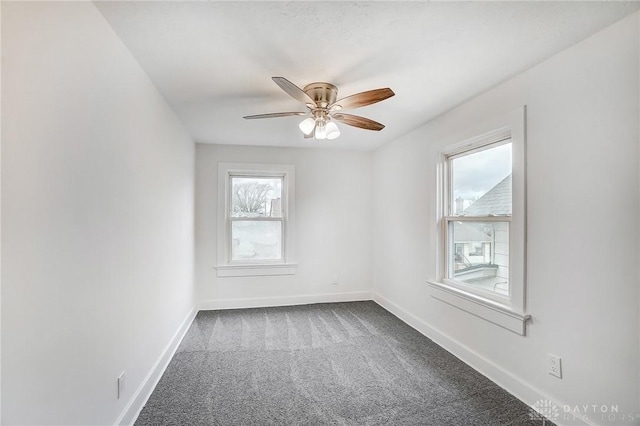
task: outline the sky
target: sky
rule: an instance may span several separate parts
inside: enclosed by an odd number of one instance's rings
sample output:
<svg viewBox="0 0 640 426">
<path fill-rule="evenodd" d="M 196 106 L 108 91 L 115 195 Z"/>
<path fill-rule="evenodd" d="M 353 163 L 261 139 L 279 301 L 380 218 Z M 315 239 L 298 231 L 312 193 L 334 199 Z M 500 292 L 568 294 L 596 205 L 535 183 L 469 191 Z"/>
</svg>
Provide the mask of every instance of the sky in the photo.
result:
<svg viewBox="0 0 640 426">
<path fill-rule="evenodd" d="M 454 200 L 461 196 L 466 200 L 471 200 L 479 198 L 487 192 L 511 173 L 511 143 L 498 146 L 458 158 L 452 160 Z"/>
</svg>

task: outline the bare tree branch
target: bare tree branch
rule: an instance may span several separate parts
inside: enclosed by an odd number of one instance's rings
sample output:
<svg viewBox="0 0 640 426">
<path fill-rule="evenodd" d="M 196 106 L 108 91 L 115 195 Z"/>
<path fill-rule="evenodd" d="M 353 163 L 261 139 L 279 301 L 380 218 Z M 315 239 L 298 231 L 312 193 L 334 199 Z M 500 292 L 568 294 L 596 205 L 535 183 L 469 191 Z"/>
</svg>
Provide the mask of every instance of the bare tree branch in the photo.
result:
<svg viewBox="0 0 640 426">
<path fill-rule="evenodd" d="M 268 193 L 272 188 L 272 185 L 263 183 L 249 182 L 244 182 L 233 185 L 233 201 L 234 213 L 252 216 L 262 214 L 266 214 L 266 197 Z"/>
</svg>

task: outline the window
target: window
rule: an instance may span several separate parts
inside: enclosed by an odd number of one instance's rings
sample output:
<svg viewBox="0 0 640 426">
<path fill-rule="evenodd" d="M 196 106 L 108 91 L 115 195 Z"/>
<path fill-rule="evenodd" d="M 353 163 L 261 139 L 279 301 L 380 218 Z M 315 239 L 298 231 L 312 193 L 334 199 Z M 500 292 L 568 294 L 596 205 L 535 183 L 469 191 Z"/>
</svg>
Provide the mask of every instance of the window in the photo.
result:
<svg viewBox="0 0 640 426">
<path fill-rule="evenodd" d="M 446 155 L 445 160 L 449 178 L 448 197 L 444 219 L 447 245 L 446 261 L 447 265 L 445 277 L 496 300 L 509 295 L 509 227 L 512 215 L 512 178 L 511 138 L 504 134 L 505 139 L 459 153 Z"/>
<path fill-rule="evenodd" d="M 293 238 L 294 226 L 294 167 L 286 165 L 244 164 L 219 163 L 218 204 L 218 261 L 217 270 L 219 276 L 281 275 L 295 273 Z"/>
<path fill-rule="evenodd" d="M 440 174 L 438 182 L 439 206 L 438 218 L 440 233 L 438 244 L 439 259 L 436 278 L 429 281 L 434 289 L 434 297 L 520 334 L 524 334 L 529 315 L 524 314 L 525 304 L 525 164 L 524 133 L 525 109 L 522 108 L 494 121 L 503 123 L 496 130 L 480 131 L 473 137 L 446 144 L 440 156 Z"/>
<path fill-rule="evenodd" d="M 283 176 L 270 177 L 262 176 L 247 176 L 230 174 L 230 195 L 229 210 L 227 214 L 230 227 L 231 262 L 257 262 L 277 260 L 284 260 L 283 245 L 284 218 L 282 213 L 282 192 Z"/>
</svg>

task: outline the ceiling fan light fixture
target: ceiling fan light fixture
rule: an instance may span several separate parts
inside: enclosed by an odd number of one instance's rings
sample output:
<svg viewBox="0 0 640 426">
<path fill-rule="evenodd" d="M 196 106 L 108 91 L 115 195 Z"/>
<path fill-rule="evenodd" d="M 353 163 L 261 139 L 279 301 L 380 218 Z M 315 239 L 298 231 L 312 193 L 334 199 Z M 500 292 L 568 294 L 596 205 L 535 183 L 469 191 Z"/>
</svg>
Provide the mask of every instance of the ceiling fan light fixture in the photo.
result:
<svg viewBox="0 0 640 426">
<path fill-rule="evenodd" d="M 318 140 L 323 140 L 327 138 L 327 124 L 325 120 L 323 119 L 318 119 L 316 122 L 315 132 L 314 134 L 314 138 Z"/>
<path fill-rule="evenodd" d="M 326 127 L 327 139 L 331 140 L 335 139 L 340 136 L 341 133 L 338 127 L 333 121 L 329 121 L 326 125 Z"/>
<path fill-rule="evenodd" d="M 314 130 L 315 124 L 316 124 L 315 119 L 310 117 L 302 121 L 299 125 L 300 130 L 306 135 L 308 136 L 312 134 Z"/>
</svg>

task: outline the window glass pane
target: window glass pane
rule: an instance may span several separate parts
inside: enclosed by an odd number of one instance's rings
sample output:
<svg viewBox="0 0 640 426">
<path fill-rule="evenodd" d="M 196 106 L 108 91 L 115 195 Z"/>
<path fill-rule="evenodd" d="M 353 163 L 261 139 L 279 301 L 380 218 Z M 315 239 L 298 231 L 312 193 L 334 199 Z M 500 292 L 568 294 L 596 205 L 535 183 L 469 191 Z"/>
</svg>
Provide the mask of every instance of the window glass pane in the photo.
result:
<svg viewBox="0 0 640 426">
<path fill-rule="evenodd" d="M 282 178 L 242 177 L 231 177 L 231 190 L 232 196 L 230 213 L 232 217 L 282 217 Z"/>
<path fill-rule="evenodd" d="M 453 244 L 449 255 L 450 269 L 450 277 L 474 287 L 491 291 L 503 295 L 509 295 L 509 222 L 487 222 L 451 221 L 448 225 Z"/>
<path fill-rule="evenodd" d="M 282 221 L 262 221 L 240 220 L 232 222 L 231 237 L 232 235 L 231 249 L 232 260 L 278 260 L 282 259 Z"/>
<path fill-rule="evenodd" d="M 450 163 L 452 171 L 452 198 L 451 215 L 482 216 L 491 214 L 496 215 L 512 215 L 511 152 L 511 142 L 501 145 L 452 159 Z"/>
</svg>

